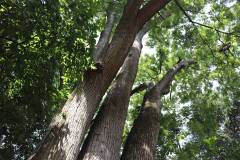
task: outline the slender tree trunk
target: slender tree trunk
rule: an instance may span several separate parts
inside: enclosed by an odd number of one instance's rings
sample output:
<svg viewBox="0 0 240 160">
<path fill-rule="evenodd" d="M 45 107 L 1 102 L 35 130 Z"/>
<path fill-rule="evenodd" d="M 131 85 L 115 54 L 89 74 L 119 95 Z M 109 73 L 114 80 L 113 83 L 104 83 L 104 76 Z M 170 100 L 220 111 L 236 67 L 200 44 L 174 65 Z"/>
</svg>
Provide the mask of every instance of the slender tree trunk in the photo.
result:
<svg viewBox="0 0 240 160">
<path fill-rule="evenodd" d="M 162 106 L 161 97 L 168 93 L 170 88 L 171 83 L 175 75 L 184 67 L 189 65 L 193 63 L 193 61 L 182 61 L 171 69 L 167 73 L 160 82 L 159 82 L 151 89 L 145 94 L 144 99 L 142 105 L 142 109 L 139 115 L 135 121 L 132 128 L 126 141 L 122 155 L 121 160 L 154 160 L 155 152 L 155 148 L 159 132 L 160 124 L 160 114 Z"/>
<path fill-rule="evenodd" d="M 149 11 L 154 13 L 143 18 L 144 13 L 139 15 L 140 8 L 144 0 L 128 0 L 119 23 L 117 26 L 111 42 L 106 50 L 102 63 L 102 67 L 95 70 L 89 70 L 85 72 L 83 80 L 74 91 L 64 106 L 60 114 L 58 114 L 51 124 L 48 132 L 42 142 L 34 153 L 28 159 L 41 160 L 45 160 L 49 159 L 54 160 L 76 160 L 83 140 L 94 114 L 101 99 L 123 63 L 125 59 L 137 33 L 142 27 L 155 13 L 166 5 L 170 1 L 160 0 L 154 4 L 159 6 L 157 11 Z"/>
<path fill-rule="evenodd" d="M 137 73 L 138 63 L 142 47 L 142 38 L 148 30 L 148 27 L 144 27 L 137 35 L 134 42 L 132 47 L 124 63 L 120 72 L 113 83 L 112 87 L 104 101 L 96 118 L 84 143 L 78 159 L 81 160 L 115 160 L 120 159 L 120 153 L 119 153 L 122 141 L 122 133 L 127 114 L 128 107 L 131 90 L 133 84 Z"/>
</svg>

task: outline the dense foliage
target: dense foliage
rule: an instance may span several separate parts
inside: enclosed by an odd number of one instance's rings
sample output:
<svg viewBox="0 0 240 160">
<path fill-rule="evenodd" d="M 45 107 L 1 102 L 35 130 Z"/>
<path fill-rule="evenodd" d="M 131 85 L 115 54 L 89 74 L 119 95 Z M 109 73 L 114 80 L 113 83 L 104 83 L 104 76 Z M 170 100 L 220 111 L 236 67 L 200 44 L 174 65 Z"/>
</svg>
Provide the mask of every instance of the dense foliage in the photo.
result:
<svg viewBox="0 0 240 160">
<path fill-rule="evenodd" d="M 0 16 L 0 86 L 0 115 L 1 119 L 0 124 L 0 154 L 3 159 L 17 159 L 24 158 L 36 145 L 42 137 L 53 115 L 59 108 L 65 100 L 66 97 L 76 83 L 76 81 L 81 79 L 81 74 L 91 63 L 89 56 L 94 47 L 97 34 L 99 18 L 95 17 L 96 13 L 94 9 L 98 2 L 92 1 L 54 1 L 36 0 L 32 1 L 26 0 L 22 1 L 8 0 L 1 1 Z"/>
</svg>

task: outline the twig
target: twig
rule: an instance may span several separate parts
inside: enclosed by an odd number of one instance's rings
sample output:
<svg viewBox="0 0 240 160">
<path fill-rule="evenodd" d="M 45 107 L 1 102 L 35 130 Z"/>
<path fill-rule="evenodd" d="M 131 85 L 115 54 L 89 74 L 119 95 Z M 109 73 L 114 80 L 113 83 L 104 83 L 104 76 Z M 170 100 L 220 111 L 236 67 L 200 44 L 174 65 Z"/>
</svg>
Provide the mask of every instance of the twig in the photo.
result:
<svg viewBox="0 0 240 160">
<path fill-rule="evenodd" d="M 186 13 L 184 9 L 181 5 L 177 0 L 174 0 L 179 9 L 180 9 L 187 18 L 197 30 L 199 34 L 200 38 L 203 42 L 209 49 L 214 59 L 215 57 L 213 50 L 209 44 L 209 43 L 205 41 L 205 40 L 201 35 L 198 30 L 198 28 L 195 23 L 197 23 L 193 21 L 190 16 Z"/>
<path fill-rule="evenodd" d="M 238 37 L 240 36 L 233 34 L 236 32 L 228 32 L 220 30 L 211 26 L 206 25 L 192 20 L 191 18 L 184 9 L 178 1 L 179 0 L 174 0 L 176 4 L 179 8 L 184 14 L 190 22 L 196 25 L 198 25 L 206 28 L 215 30 L 216 32 L 230 35 L 234 35 Z"/>
</svg>

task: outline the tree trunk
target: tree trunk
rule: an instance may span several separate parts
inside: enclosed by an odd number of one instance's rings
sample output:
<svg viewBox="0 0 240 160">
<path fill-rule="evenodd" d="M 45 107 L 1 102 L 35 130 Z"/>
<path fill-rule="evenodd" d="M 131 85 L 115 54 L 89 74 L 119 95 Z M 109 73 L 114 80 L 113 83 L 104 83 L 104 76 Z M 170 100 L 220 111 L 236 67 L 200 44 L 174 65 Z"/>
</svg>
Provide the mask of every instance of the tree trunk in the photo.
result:
<svg viewBox="0 0 240 160">
<path fill-rule="evenodd" d="M 34 154 L 31 155 L 29 159 L 40 160 L 45 160 L 49 159 L 54 160 L 76 160 L 83 140 L 94 114 L 101 99 L 123 63 L 138 31 L 142 28 L 143 20 L 140 20 L 138 13 L 139 9 L 143 2 L 143 0 L 128 0 L 119 23 L 117 26 L 111 42 L 104 56 L 102 67 L 95 70 L 89 70 L 85 72 L 83 80 L 74 91 L 64 106 L 60 114 L 58 114 L 51 124 L 48 132 L 42 142 L 37 149 Z M 160 0 L 159 6 L 159 10 L 165 6 L 169 2 L 164 0 Z M 144 20 L 148 20 L 152 17 L 148 16 Z"/>
<path fill-rule="evenodd" d="M 135 121 L 126 141 L 122 155 L 121 160 L 153 160 L 154 158 L 154 153 L 157 139 L 160 126 L 159 124 L 160 122 L 160 113 L 161 105 L 160 96 L 156 90 L 156 93 L 149 94 L 149 98 L 146 94 L 145 96 L 146 100 L 143 103 L 142 109 L 139 115 Z"/>
<path fill-rule="evenodd" d="M 162 106 L 161 97 L 168 93 L 170 88 L 171 83 L 174 77 L 183 67 L 193 64 L 193 61 L 182 61 L 168 71 L 161 81 L 160 81 L 151 89 L 145 94 L 141 109 L 142 109 L 139 115 L 135 121 L 126 141 L 122 155 L 120 160 L 154 160 L 155 152 L 155 148 L 157 141 L 158 136 L 160 127 L 160 114 Z"/>
<path fill-rule="evenodd" d="M 134 42 L 132 47 L 124 63 L 120 72 L 116 78 L 111 89 L 108 93 L 93 124 L 87 137 L 84 143 L 78 159 L 81 160 L 115 160 L 120 159 L 120 155 L 119 151 L 121 146 L 122 140 L 122 134 L 127 114 L 128 107 L 131 90 L 133 84 L 137 73 L 138 63 L 142 47 L 142 38 L 145 34 L 149 27 L 144 27 L 137 35 Z"/>
</svg>

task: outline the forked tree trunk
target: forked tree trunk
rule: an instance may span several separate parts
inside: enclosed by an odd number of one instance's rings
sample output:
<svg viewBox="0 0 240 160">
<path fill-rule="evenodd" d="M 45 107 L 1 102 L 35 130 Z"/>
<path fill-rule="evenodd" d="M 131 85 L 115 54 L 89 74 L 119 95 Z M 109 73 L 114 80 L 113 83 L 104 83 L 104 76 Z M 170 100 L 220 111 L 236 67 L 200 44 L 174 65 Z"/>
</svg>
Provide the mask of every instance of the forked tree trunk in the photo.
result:
<svg viewBox="0 0 240 160">
<path fill-rule="evenodd" d="M 76 160 L 83 140 L 94 114 L 101 99 L 123 63 L 125 59 L 137 33 L 142 27 L 155 13 L 166 5 L 170 1 L 166 0 L 150 0 L 150 2 L 155 1 L 154 8 L 151 8 L 153 4 L 139 9 L 143 2 L 143 0 L 128 0 L 119 23 L 113 36 L 112 40 L 107 49 L 102 62 L 102 67 L 95 70 L 89 70 L 85 72 L 83 80 L 74 91 L 64 106 L 60 114 L 58 114 L 51 124 L 48 132 L 42 142 L 34 153 L 28 159 L 41 160 Z M 146 14 L 142 12 L 142 9 L 150 11 Z"/>
<path fill-rule="evenodd" d="M 115 160 L 120 159 L 120 153 L 119 153 L 122 141 L 122 134 L 127 114 L 131 89 L 135 79 L 137 71 L 139 59 L 142 47 L 142 38 L 148 30 L 148 27 L 144 27 L 137 35 L 134 42 L 132 47 L 123 65 L 121 70 L 113 83 L 112 87 L 108 93 L 103 103 L 97 116 L 96 117 L 88 135 L 84 143 L 78 159 L 81 160 Z"/>
<path fill-rule="evenodd" d="M 145 94 L 140 114 L 134 122 L 133 127 L 130 132 L 127 138 L 121 158 L 121 160 L 154 160 L 155 152 L 155 148 L 159 132 L 160 124 L 160 114 L 162 106 L 161 97 L 168 93 L 172 81 L 175 75 L 183 68 L 188 65 L 193 64 L 193 61 L 182 61 L 168 71 L 161 81 L 160 81 L 151 89 Z"/>
</svg>

